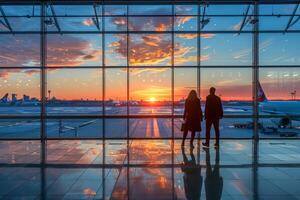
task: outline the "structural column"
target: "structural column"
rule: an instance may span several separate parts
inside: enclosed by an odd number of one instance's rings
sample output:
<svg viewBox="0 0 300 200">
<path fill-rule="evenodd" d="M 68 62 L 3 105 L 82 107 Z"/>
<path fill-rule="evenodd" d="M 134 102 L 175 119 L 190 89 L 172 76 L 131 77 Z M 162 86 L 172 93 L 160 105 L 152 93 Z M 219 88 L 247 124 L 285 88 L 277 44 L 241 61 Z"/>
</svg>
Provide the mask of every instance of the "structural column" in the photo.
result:
<svg viewBox="0 0 300 200">
<path fill-rule="evenodd" d="M 259 80 L 259 34 L 258 32 L 259 28 L 258 13 L 259 15 L 258 6 L 258 2 L 254 2 L 254 10 L 253 17 L 254 15 L 253 23 L 254 21 L 253 28 L 253 44 L 252 49 L 253 53 L 252 54 L 253 58 L 252 63 L 253 67 L 252 86 L 252 93 L 253 99 L 252 97 L 253 105 L 253 122 L 254 126 L 253 131 L 253 137 L 256 141 L 257 140 L 259 139 L 258 120 L 259 116 L 258 103 L 257 99 L 258 89 L 257 85 Z"/>
</svg>

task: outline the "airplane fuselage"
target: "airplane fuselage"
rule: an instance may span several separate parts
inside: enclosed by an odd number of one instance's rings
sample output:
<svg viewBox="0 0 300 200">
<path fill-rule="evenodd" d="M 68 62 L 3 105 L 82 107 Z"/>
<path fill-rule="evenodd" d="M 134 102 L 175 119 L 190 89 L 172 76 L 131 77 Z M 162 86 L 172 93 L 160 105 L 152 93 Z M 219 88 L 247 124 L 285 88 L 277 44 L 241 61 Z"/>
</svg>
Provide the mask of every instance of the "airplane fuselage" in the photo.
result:
<svg viewBox="0 0 300 200">
<path fill-rule="evenodd" d="M 260 111 L 265 112 L 273 113 L 275 114 L 294 115 L 300 115 L 300 101 L 268 101 L 264 102 L 261 102 L 259 103 Z"/>
</svg>

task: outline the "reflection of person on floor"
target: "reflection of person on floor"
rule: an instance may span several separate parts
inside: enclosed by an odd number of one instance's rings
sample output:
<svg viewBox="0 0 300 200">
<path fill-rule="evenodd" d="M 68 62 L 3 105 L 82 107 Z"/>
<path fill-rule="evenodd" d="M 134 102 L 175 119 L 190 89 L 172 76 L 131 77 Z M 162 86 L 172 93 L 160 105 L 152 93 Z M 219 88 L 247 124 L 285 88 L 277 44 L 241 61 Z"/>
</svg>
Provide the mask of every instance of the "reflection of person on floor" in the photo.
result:
<svg viewBox="0 0 300 200">
<path fill-rule="evenodd" d="M 221 199 L 223 186 L 223 179 L 220 175 L 219 164 L 219 150 L 217 147 L 216 151 L 215 164 L 213 171 L 210 162 L 210 153 L 209 149 L 205 149 L 206 153 L 206 167 L 207 165 L 206 174 L 205 185 L 206 199 L 209 200 L 217 200 Z"/>
<path fill-rule="evenodd" d="M 198 167 L 193 153 L 193 148 L 190 148 L 190 154 L 191 160 L 188 160 L 188 159 L 184 151 L 184 148 L 182 148 L 182 152 L 184 164 L 181 169 L 184 174 L 183 178 L 184 180 L 184 186 L 186 198 L 189 200 L 199 200 L 201 195 L 202 183 L 201 169 L 200 164 Z"/>
</svg>

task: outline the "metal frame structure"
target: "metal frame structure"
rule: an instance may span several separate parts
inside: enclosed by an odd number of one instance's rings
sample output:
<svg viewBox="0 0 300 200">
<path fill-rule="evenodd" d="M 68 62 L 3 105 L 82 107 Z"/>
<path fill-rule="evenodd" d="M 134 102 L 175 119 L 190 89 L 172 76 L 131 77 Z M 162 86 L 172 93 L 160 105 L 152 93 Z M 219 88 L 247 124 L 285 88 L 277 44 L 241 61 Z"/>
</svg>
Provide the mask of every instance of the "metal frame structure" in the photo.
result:
<svg viewBox="0 0 300 200">
<path fill-rule="evenodd" d="M 5 19 L 4 23 L 9 31 L 0 31 L 0 38 L 2 34 L 35 34 L 40 35 L 40 50 L 41 66 L 3 67 L 0 66 L 0 69 L 41 69 L 40 77 L 41 85 L 41 109 L 40 116 L 32 116 L 0 115 L 0 119 L 41 119 L 41 138 L 27 138 L 34 140 L 40 139 L 44 142 L 48 139 L 58 139 L 56 138 L 47 138 L 46 131 L 46 120 L 53 119 L 102 119 L 103 125 L 102 129 L 103 133 L 103 137 L 89 138 L 58 138 L 61 139 L 150 139 L 181 139 L 174 137 L 174 119 L 183 117 L 174 113 L 174 83 L 175 69 L 197 69 L 197 90 L 200 95 L 201 77 L 201 69 L 208 68 L 246 68 L 252 70 L 252 83 L 253 115 L 228 115 L 224 118 L 250 118 L 254 120 L 254 125 L 253 138 L 258 139 L 258 119 L 274 117 L 277 118 L 283 117 L 285 115 L 259 115 L 258 111 L 257 92 L 256 84 L 259 77 L 259 68 L 291 67 L 298 68 L 298 65 L 288 66 L 265 66 L 259 65 L 259 33 L 300 33 L 300 30 L 290 30 L 289 28 L 295 24 L 300 18 L 296 13 L 300 1 L 288 1 L 296 5 L 292 15 L 280 15 L 290 17 L 288 24 L 284 30 L 259 30 L 259 17 L 275 17 L 272 15 L 260 15 L 258 11 L 259 4 L 265 4 L 272 3 L 283 4 L 288 2 L 283 0 L 273 1 L 260 1 L 252 0 L 246 1 L 230 0 L 224 1 L 218 0 L 196 1 L 159 0 L 160 4 L 172 5 L 172 15 L 155 15 L 155 17 L 167 16 L 172 18 L 172 30 L 160 32 L 154 31 L 131 31 L 127 25 L 127 31 L 105 31 L 105 20 L 98 21 L 100 16 L 102 20 L 106 17 L 126 17 L 127 22 L 132 17 L 153 17 L 150 15 L 132 15 L 128 14 L 128 5 L 127 8 L 127 15 L 105 15 L 105 5 L 126 4 L 124 5 L 139 4 L 153 4 L 156 2 L 147 0 L 141 1 L 120 1 L 116 0 L 110 1 L 89 1 L 66 1 L 38 1 L 34 3 L 42 8 L 40 15 L 30 16 L 40 18 L 40 31 L 16 31 L 12 29 L 8 18 L 19 17 L 28 17 L 26 16 L 6 16 L 1 6 L 4 5 L 33 5 L 31 1 L 16 1 L 1 1 L 0 4 L 1 17 Z M 175 66 L 174 57 L 174 51 L 172 51 L 170 66 L 159 66 L 159 68 L 166 68 L 171 69 L 171 87 L 172 112 L 168 115 L 134 115 L 130 114 L 129 106 L 130 94 L 130 69 L 137 68 L 158 68 L 153 66 L 130 66 L 129 59 L 129 52 L 130 34 L 169 34 L 172 36 L 171 43 L 174 50 L 174 34 L 181 34 L 188 33 L 197 34 L 197 66 Z M 77 116 L 71 115 L 47 116 L 46 108 L 47 98 L 46 99 L 47 90 L 46 86 L 47 80 L 47 69 L 64 69 L 62 68 L 75 69 L 98 69 L 102 71 L 102 103 L 103 115 L 83 115 Z M 47 35 L 54 34 L 72 34 L 102 34 L 102 66 L 85 66 L 79 67 L 75 66 L 53 67 L 47 66 Z M 200 33 L 247 34 L 252 34 L 252 56 L 252 65 L 236 66 L 204 66 L 200 60 L 201 48 Z M 106 69 L 126 69 L 127 73 L 127 104 L 126 115 L 106 115 L 105 111 L 106 77 Z M 94 10 L 94 15 L 88 15 L 85 17 L 91 17 L 97 27 L 97 31 L 64 31 L 59 24 L 57 18 L 72 17 L 84 17 L 84 15 L 72 15 L 68 16 L 56 14 L 53 5 L 67 5 L 69 4 L 81 5 L 79 4 L 92 5 Z M 131 138 L 129 134 L 129 119 L 135 119 L 148 118 L 164 118 L 171 119 L 172 129 L 172 134 L 171 138 Z M 108 66 L 105 62 L 105 34 L 126 34 L 127 46 L 127 65 L 122 67 L 120 66 Z M 198 27 L 196 31 L 178 31 L 174 30 L 174 22 L 175 16 L 174 6 L 178 4 L 189 4 L 198 5 L 198 10 L 197 15 L 178 15 L 179 17 L 189 16 L 193 16 L 197 17 Z M 206 17 L 216 17 L 243 17 L 243 22 L 239 30 L 231 31 L 224 30 L 208 31 L 202 30 L 199 23 Z M 206 13 L 201 13 L 201 7 L 205 7 L 209 4 L 244 4 L 248 5 L 245 13 L 241 15 L 210 15 Z M 106 136 L 105 121 L 108 119 L 127 119 L 127 137 L 117 138 L 110 138 Z M 48 31 L 44 22 L 46 17 L 53 17 L 57 31 Z M 250 16 L 256 21 L 253 25 L 253 30 L 243 30 L 245 23 Z M 97 12 L 96 5 L 102 5 L 101 17 Z M 22 140 L 22 138 L 0 138 L 0 140 Z M 47 15 L 47 6 L 50 6 L 52 14 Z M 249 10 L 252 5 L 254 12 L 249 14 Z"/>
<path fill-rule="evenodd" d="M 173 196 L 175 193 L 175 179 L 174 170 L 182 165 L 175 164 L 174 147 L 175 140 L 180 139 L 174 136 L 174 120 L 183 117 L 174 113 L 174 93 L 175 69 L 197 69 L 197 90 L 200 95 L 201 79 L 201 69 L 208 68 L 228 68 L 228 66 L 206 66 L 200 61 L 201 49 L 200 33 L 248 34 L 252 34 L 252 65 L 236 66 L 230 66 L 230 68 L 244 68 L 251 69 L 252 73 L 252 83 L 253 115 L 228 115 L 223 118 L 251 118 L 254 122 L 253 138 L 221 138 L 224 139 L 253 139 L 252 160 L 249 164 L 241 165 L 220 165 L 220 168 L 247 168 L 252 169 L 252 187 L 253 195 L 257 195 L 258 186 L 259 182 L 258 177 L 258 167 L 274 167 L 274 165 L 262 164 L 259 163 L 258 139 L 283 139 L 281 138 L 259 138 L 258 131 L 258 122 L 259 118 L 266 118 L 273 117 L 277 118 L 284 117 L 284 115 L 259 115 L 258 111 L 257 92 L 256 84 L 259 77 L 259 68 L 280 68 L 284 67 L 295 68 L 300 68 L 300 65 L 274 66 L 264 66 L 259 64 L 259 33 L 300 33 L 300 30 L 290 30 L 289 28 L 295 24 L 300 19 L 300 15 L 285 15 L 291 17 L 290 21 L 287 25 L 285 30 L 275 31 L 267 30 L 263 31 L 259 30 L 259 23 L 255 23 L 252 30 L 243 30 L 243 24 L 238 31 L 204 31 L 199 28 L 200 24 L 200 16 L 204 16 L 201 12 L 200 6 L 208 4 L 252 4 L 255 13 L 249 14 L 249 7 L 244 15 L 205 15 L 205 17 L 212 17 L 217 16 L 222 17 L 244 17 L 244 23 L 248 17 L 253 17 L 256 21 L 261 16 L 271 17 L 273 15 L 259 15 L 258 10 L 259 4 L 277 3 L 279 4 L 292 3 L 296 4 L 300 2 L 295 0 L 276 0 L 272 1 L 268 0 L 224 0 L 159 0 L 159 4 L 198 4 L 197 21 L 198 27 L 197 31 L 174 31 L 174 5 L 172 8 L 172 30 L 163 32 L 147 31 L 130 31 L 128 27 L 126 31 L 118 31 L 117 34 L 125 34 L 127 42 L 127 65 L 122 67 L 118 66 L 108 66 L 105 62 L 105 37 L 101 37 L 102 47 L 102 66 L 86 66 L 82 67 L 66 66 L 63 68 L 74 69 L 99 69 L 102 73 L 102 115 L 71 115 L 47 116 L 46 108 L 47 100 L 47 69 L 62 68 L 60 67 L 47 67 L 47 35 L 52 34 L 111 34 L 117 32 L 105 31 L 105 20 L 99 21 L 99 17 L 105 18 L 104 5 L 109 4 L 124 4 L 128 5 L 137 4 L 155 4 L 154 0 L 132 0 L 128 1 L 114 0 L 104 0 L 100 1 L 90 0 L 74 0 L 70 1 L 66 0 L 62 1 L 54 0 L 49 1 L 43 0 L 33 2 L 41 7 L 41 11 L 40 16 L 31 16 L 40 18 L 40 31 L 16 31 L 10 28 L 9 17 L 23 17 L 21 16 L 14 16 L 4 17 L 5 13 L 1 11 L 0 23 L 5 24 L 8 30 L 6 31 L 0 31 L 0 38 L 2 34 L 35 34 L 40 35 L 40 53 L 41 63 L 39 67 L 34 66 L 10 67 L 0 67 L 0 69 L 40 69 L 40 80 L 41 110 L 40 115 L 4 115 L 0 114 L 0 120 L 29 119 L 40 120 L 40 137 L 34 138 L 0 138 L 0 140 L 41 140 L 40 160 L 39 164 L 30 163 L 12 164 L 0 163 L 0 168 L 5 167 L 24 167 L 40 169 L 41 175 L 41 199 L 46 199 L 47 168 L 99 168 L 102 172 L 102 190 L 103 200 L 106 196 L 106 183 L 105 170 L 113 168 L 126 168 L 127 186 L 127 191 L 130 195 L 130 167 L 139 168 L 145 167 L 162 168 L 171 168 L 171 173 Z M 172 51 L 170 66 L 162 66 L 158 67 L 171 69 L 171 87 L 172 111 L 170 115 L 134 115 L 130 114 L 129 106 L 130 94 L 130 69 L 135 68 L 158 68 L 150 66 L 129 66 L 129 39 L 131 33 L 140 34 L 154 33 L 157 34 L 172 34 L 171 44 L 174 50 L 174 34 L 178 33 L 182 34 L 187 33 L 197 34 L 197 66 L 174 66 L 174 51 Z M 55 164 L 47 162 L 47 140 L 85 140 L 102 141 L 102 164 L 69 164 L 57 163 Z M 102 130 L 103 134 L 101 137 L 47 138 L 46 131 L 47 120 L 57 120 L 60 119 L 101 119 L 103 126 L 98 128 Z M 62 31 L 58 23 L 56 17 L 77 17 L 75 16 L 60 16 L 56 14 L 52 5 L 59 4 L 65 5 L 70 4 L 82 4 L 93 5 L 94 9 L 94 15 L 85 17 L 94 17 L 94 21 L 98 31 Z M 131 163 L 130 154 L 130 146 L 132 141 L 137 139 L 141 140 L 162 140 L 166 139 L 171 141 L 172 155 L 171 153 L 170 163 L 158 165 L 144 164 L 137 164 Z M 105 107 L 106 93 L 106 69 L 126 69 L 127 85 L 126 97 L 127 101 L 126 115 L 107 115 Z M 171 119 L 172 128 L 172 136 L 164 138 L 144 138 L 130 137 L 129 126 L 129 119 L 147 119 L 149 118 Z M 106 141 L 115 140 L 121 140 L 127 140 L 127 156 L 124 164 L 106 164 Z M 118 138 L 109 138 L 106 134 L 106 120 L 110 119 L 127 119 L 126 133 L 126 137 Z M 52 16 L 55 20 L 56 31 L 48 32 L 43 20 L 47 17 L 46 9 L 47 3 L 51 3 Z M 2 5 L 32 5 L 32 1 L 24 1 L 9 0 L 0 2 L 0 11 Z M 299 167 L 299 164 L 275 164 L 275 166 L 282 167 Z M 95 5 L 102 5 L 102 12 L 101 16 L 97 13 Z M 197 166 L 206 167 L 205 165 L 200 166 L 200 153 L 198 145 L 197 159 Z M 125 15 L 127 21 L 133 15 Z M 254 200 L 259 197 L 253 196 Z M 144 17 L 141 15 L 134 17 Z M 3 23 L 2 18 L 6 19 Z M 200 146 L 199 139 L 197 144 Z"/>
</svg>

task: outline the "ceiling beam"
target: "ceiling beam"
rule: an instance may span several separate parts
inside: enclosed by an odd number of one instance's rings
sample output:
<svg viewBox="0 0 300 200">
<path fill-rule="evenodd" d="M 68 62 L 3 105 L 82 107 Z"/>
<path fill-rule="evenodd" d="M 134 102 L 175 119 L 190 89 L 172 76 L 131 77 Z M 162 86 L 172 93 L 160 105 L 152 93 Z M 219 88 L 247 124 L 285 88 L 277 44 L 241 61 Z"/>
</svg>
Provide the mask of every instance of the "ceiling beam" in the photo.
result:
<svg viewBox="0 0 300 200">
<path fill-rule="evenodd" d="M 53 16 L 52 16 L 54 20 L 55 25 L 58 31 L 61 32 L 61 29 L 56 16 L 54 8 L 52 4 L 50 4 L 50 8 Z"/>
<path fill-rule="evenodd" d="M 245 23 L 248 16 L 248 15 L 250 8 L 250 4 L 249 4 L 246 10 L 245 15 L 243 19 L 242 23 L 239 29 L 239 34 L 240 34 L 242 30 L 246 23 Z"/>
<path fill-rule="evenodd" d="M 295 6 L 291 16 L 290 17 L 290 18 L 287 25 L 286 26 L 286 27 L 284 31 L 285 32 L 290 28 L 296 13 L 299 6 L 299 3 L 296 5 Z"/>
<path fill-rule="evenodd" d="M 1 5 L 0 7 L 0 11 L 2 16 L 4 20 L 4 22 L 1 20 L 0 19 L 1 24 L 7 28 L 7 30 L 8 28 L 10 32 L 13 32 L 12 28 L 8 20 L 2 7 Z"/>
</svg>

